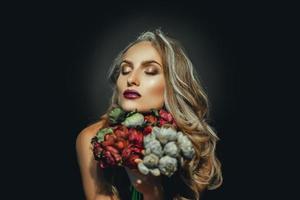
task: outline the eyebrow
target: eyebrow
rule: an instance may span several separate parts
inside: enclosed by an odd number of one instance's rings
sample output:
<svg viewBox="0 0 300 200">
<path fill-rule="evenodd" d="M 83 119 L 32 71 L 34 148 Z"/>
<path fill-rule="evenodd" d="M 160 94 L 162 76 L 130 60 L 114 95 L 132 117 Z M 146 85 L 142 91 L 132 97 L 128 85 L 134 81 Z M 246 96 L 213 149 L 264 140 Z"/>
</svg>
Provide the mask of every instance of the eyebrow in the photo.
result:
<svg viewBox="0 0 300 200">
<path fill-rule="evenodd" d="M 162 67 L 161 64 L 154 60 L 148 60 L 144 61 L 140 64 L 143 66 L 145 66 L 149 64 L 155 63 L 159 65 L 161 67 Z M 133 63 L 131 61 L 127 60 L 123 60 L 120 65 L 123 63 L 123 62 L 128 64 L 132 67 L 133 67 Z"/>
</svg>

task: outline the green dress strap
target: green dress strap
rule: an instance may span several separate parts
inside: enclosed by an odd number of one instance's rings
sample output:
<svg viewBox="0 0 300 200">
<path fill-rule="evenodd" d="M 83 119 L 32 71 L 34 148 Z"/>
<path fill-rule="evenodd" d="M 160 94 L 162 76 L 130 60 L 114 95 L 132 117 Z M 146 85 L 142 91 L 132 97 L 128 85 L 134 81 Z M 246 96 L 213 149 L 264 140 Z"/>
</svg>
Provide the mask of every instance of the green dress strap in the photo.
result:
<svg viewBox="0 0 300 200">
<path fill-rule="evenodd" d="M 143 200 L 143 195 L 135 189 L 135 186 L 134 188 L 131 184 L 130 186 L 131 196 L 131 200 Z"/>
</svg>

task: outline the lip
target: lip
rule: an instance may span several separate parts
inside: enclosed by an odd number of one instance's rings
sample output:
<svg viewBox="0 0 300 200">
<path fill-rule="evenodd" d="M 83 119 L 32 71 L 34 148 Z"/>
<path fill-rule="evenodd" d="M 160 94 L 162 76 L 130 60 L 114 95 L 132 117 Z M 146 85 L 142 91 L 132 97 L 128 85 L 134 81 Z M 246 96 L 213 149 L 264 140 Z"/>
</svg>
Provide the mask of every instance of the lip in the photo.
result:
<svg viewBox="0 0 300 200">
<path fill-rule="evenodd" d="M 123 92 L 123 96 L 127 99 L 136 99 L 141 97 L 141 96 L 136 90 L 130 89 L 128 89 Z"/>
</svg>

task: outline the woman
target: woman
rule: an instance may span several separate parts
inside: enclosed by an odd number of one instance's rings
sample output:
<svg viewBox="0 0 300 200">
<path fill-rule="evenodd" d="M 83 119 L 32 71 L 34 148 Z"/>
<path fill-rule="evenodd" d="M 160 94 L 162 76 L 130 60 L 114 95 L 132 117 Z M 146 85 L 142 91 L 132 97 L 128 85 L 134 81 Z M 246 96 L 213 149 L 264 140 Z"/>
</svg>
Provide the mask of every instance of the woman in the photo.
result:
<svg viewBox="0 0 300 200">
<path fill-rule="evenodd" d="M 180 45 L 176 40 L 166 36 L 160 29 L 153 32 L 149 31 L 141 34 L 136 40 L 128 45 L 116 58 L 109 72 L 109 79 L 114 86 L 111 104 L 106 113 L 101 117 L 99 121 L 87 127 L 77 136 L 76 147 L 85 195 L 87 200 L 102 199 L 130 199 L 130 193 L 127 186 L 131 185 L 143 195 L 144 200 L 151 199 L 199 199 L 202 191 L 206 189 L 214 189 L 222 184 L 221 165 L 215 155 L 215 149 L 218 138 L 216 134 L 210 126 L 205 121 L 208 110 L 208 99 L 197 77 L 192 64 Z M 91 148 L 91 139 L 99 129 L 108 125 L 108 113 L 116 104 L 128 111 L 136 109 L 140 112 L 145 112 L 152 108 L 158 109 L 163 107 L 171 113 L 175 119 L 177 126 L 189 137 L 193 144 L 196 153 L 194 158 L 177 173 L 176 172 L 170 179 L 163 176 L 156 177 L 149 175 L 146 176 L 141 174 L 136 170 L 131 170 L 127 169 L 115 171 L 111 170 L 98 170 Z"/>
</svg>

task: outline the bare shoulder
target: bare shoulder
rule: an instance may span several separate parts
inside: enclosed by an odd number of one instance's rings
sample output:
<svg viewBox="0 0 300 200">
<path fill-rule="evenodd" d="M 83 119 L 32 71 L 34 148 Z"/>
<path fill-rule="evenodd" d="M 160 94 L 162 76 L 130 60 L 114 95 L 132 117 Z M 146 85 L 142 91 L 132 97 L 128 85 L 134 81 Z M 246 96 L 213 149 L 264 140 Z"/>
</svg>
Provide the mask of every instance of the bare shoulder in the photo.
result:
<svg viewBox="0 0 300 200">
<path fill-rule="evenodd" d="M 88 126 L 81 131 L 78 135 L 76 141 L 76 149 L 79 167 L 80 169 L 82 181 L 86 199 L 111 199 L 110 196 L 105 193 L 102 187 L 103 183 L 100 176 L 98 176 L 97 171 L 97 164 L 94 158 L 93 152 L 92 150 L 93 146 L 91 140 L 96 134 L 99 129 L 100 129 L 105 125 L 103 120 L 98 122 L 97 122 Z"/>
<path fill-rule="evenodd" d="M 92 124 L 84 128 L 78 135 L 76 139 L 76 149 L 78 150 L 91 144 L 91 139 L 96 135 L 97 131 L 103 127 L 104 123 L 104 121 L 103 120 Z"/>
</svg>

